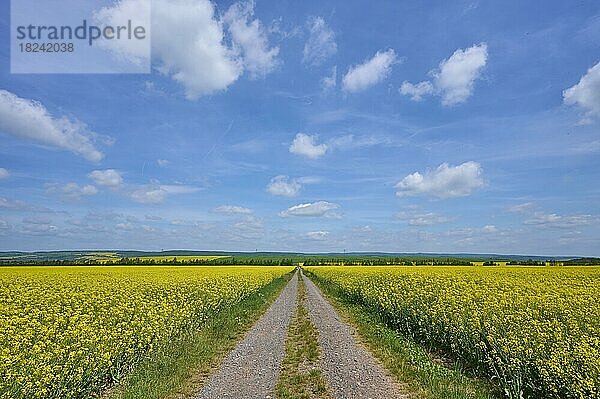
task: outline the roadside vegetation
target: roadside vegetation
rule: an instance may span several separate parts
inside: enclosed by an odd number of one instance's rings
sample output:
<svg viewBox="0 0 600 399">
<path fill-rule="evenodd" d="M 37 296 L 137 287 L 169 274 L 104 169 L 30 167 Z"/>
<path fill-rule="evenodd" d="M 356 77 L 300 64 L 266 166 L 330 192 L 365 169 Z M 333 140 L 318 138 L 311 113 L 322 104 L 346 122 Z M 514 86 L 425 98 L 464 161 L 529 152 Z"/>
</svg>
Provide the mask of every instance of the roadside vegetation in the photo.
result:
<svg viewBox="0 0 600 399">
<path fill-rule="evenodd" d="M 480 376 L 489 378 L 500 390 L 503 396 L 510 399 L 533 398 L 600 398 L 600 309 L 597 305 L 597 299 L 600 295 L 600 270 L 596 268 L 576 267 L 513 267 L 491 268 L 425 267 L 421 268 L 397 267 L 361 268 L 322 267 L 308 269 L 315 280 L 339 293 L 348 303 L 362 307 L 381 320 L 385 326 L 414 342 L 420 343 L 447 358 Z"/>
<path fill-rule="evenodd" d="M 267 307 L 271 300 L 289 278 L 292 267 L 191 268 L 155 267 L 150 268 L 92 267 L 7 267 L 0 270 L 0 398 L 21 399 L 71 399 L 95 396 L 112 387 L 111 394 L 119 398 L 161 398 L 179 386 L 194 369 L 206 366 L 221 353 L 232 347 L 240 332 L 245 331 Z"/>
<path fill-rule="evenodd" d="M 305 270 L 305 274 L 319 287 L 325 296 L 343 318 L 356 328 L 360 339 L 383 364 L 399 383 L 406 387 L 409 399 L 497 399 L 502 397 L 498 389 L 490 382 L 476 378 L 459 364 L 451 360 L 440 353 L 435 353 L 407 338 L 396 330 L 390 327 L 383 318 L 368 307 L 358 302 L 335 284 L 318 277 L 309 271 Z"/>
</svg>

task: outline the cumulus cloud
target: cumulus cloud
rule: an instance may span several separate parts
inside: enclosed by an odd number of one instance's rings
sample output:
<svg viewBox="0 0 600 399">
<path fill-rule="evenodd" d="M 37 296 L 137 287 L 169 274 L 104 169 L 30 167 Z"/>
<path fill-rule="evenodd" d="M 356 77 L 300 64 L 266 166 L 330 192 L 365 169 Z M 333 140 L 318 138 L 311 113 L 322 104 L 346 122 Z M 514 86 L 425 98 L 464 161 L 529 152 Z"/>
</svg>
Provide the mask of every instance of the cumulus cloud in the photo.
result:
<svg viewBox="0 0 600 399">
<path fill-rule="evenodd" d="M 467 196 L 484 185 L 482 177 L 483 172 L 479 163 L 470 161 L 457 166 L 451 166 L 446 163 L 441 164 L 437 169 L 424 173 L 416 172 L 405 177 L 394 186 L 399 190 L 395 193 L 398 197 L 425 195 L 440 198 L 446 198 Z"/>
<path fill-rule="evenodd" d="M 342 80 L 343 89 L 348 92 L 357 92 L 362 91 L 386 79 L 390 73 L 393 65 L 397 59 L 396 53 L 392 48 L 384 52 L 378 51 L 373 58 L 366 61 L 362 64 L 351 67 Z"/>
<path fill-rule="evenodd" d="M 169 165 L 169 161 L 165 159 L 159 159 L 158 158 L 157 163 L 160 167 L 165 167 Z"/>
<path fill-rule="evenodd" d="M 46 184 L 46 192 L 49 194 L 57 194 L 61 195 L 66 198 L 72 200 L 78 200 L 84 196 L 91 196 L 95 195 L 99 192 L 96 187 L 92 185 L 81 186 L 73 182 L 64 185 L 56 184 Z"/>
<path fill-rule="evenodd" d="M 43 145 L 64 149 L 83 157 L 92 162 L 98 162 L 103 158 L 103 154 L 95 148 L 92 138 L 96 134 L 88 130 L 86 125 L 76 120 L 71 120 L 66 117 L 56 118 L 52 116 L 42 104 L 36 101 L 21 98 L 10 92 L 0 89 L 0 132 Z"/>
<path fill-rule="evenodd" d="M 435 81 L 436 85 L 442 94 L 442 103 L 447 106 L 455 105 L 464 102 L 472 93 L 475 81 L 479 78 L 481 71 L 486 64 L 488 55 L 486 43 L 480 43 L 469 48 L 456 50 L 449 59 L 442 61 L 439 66 L 439 71 L 434 73 Z"/>
<path fill-rule="evenodd" d="M 335 39 L 335 33 L 327 25 L 325 21 L 322 17 L 309 17 L 308 21 L 309 37 L 303 49 L 303 62 L 312 65 L 319 65 L 337 52 L 337 45 Z"/>
<path fill-rule="evenodd" d="M 151 20 L 151 0 L 124 0 L 116 2 L 112 6 L 102 8 L 94 14 L 95 22 L 101 26 L 126 26 L 130 20 L 133 26 L 140 26 L 149 27 Z M 99 44 L 117 54 L 119 58 L 122 58 L 139 66 L 148 67 L 150 60 L 151 40 L 114 40 L 100 39 Z"/>
<path fill-rule="evenodd" d="M 186 97 L 192 100 L 204 95 L 209 95 L 225 89 L 238 79 L 243 71 L 243 65 L 236 57 L 234 51 L 226 46 L 224 42 L 224 34 L 222 25 L 215 17 L 214 5 L 208 0 L 158 0 L 153 2 L 152 9 L 152 52 L 157 69 L 162 73 L 171 77 L 185 88 Z"/>
<path fill-rule="evenodd" d="M 120 173 L 113 169 L 108 169 L 106 170 L 95 170 L 88 174 L 88 177 L 93 180 L 96 185 L 109 187 L 114 188 L 118 187 L 123 183 L 123 179 Z"/>
<path fill-rule="evenodd" d="M 159 204 L 165 201 L 168 192 L 160 187 L 147 187 L 145 188 L 141 188 L 136 190 L 131 193 L 130 198 L 135 202 L 143 204 Z"/>
<path fill-rule="evenodd" d="M 317 144 L 317 135 L 308 135 L 304 133 L 298 133 L 295 137 L 292 143 L 289 148 L 289 152 L 295 154 L 307 157 L 312 159 L 316 159 L 322 156 L 327 152 L 328 148 L 327 144 Z"/>
<path fill-rule="evenodd" d="M 332 203 L 325 201 L 316 201 L 318 202 L 300 204 L 293 206 L 279 213 L 279 216 L 284 217 L 296 216 L 309 217 L 326 217 L 334 210 L 340 208 L 340 205 Z"/>
<path fill-rule="evenodd" d="M 588 214 L 572 215 L 561 215 L 554 213 L 537 212 L 528 219 L 524 221 L 524 225 L 545 226 L 559 228 L 571 228 L 581 226 L 596 224 L 600 222 L 600 217 Z"/>
<path fill-rule="evenodd" d="M 221 205 L 221 206 L 214 208 L 213 211 L 214 212 L 222 214 L 244 214 L 246 215 L 254 213 L 252 209 L 251 209 L 239 206 L 229 205 Z"/>
<path fill-rule="evenodd" d="M 585 115 L 581 122 L 584 124 L 591 123 L 592 119 L 600 116 L 600 62 L 598 62 L 583 75 L 577 84 L 563 91 L 563 100 L 565 104 L 578 106 L 585 111 Z"/>
<path fill-rule="evenodd" d="M 0 180 L 8 178 L 10 176 L 10 172 L 6 169 L 4 168 L 0 168 Z"/>
<path fill-rule="evenodd" d="M 417 102 L 422 101 L 424 95 L 428 95 L 434 93 L 434 88 L 430 81 L 423 81 L 416 84 L 405 81 L 401 84 L 400 92 L 401 94 L 410 96 L 412 100 Z"/>
<path fill-rule="evenodd" d="M 329 232 L 327 231 L 312 231 L 307 233 L 306 233 L 305 237 L 308 239 L 316 241 L 326 241 L 329 236 Z"/>
<path fill-rule="evenodd" d="M 273 70 L 277 64 L 278 47 L 270 48 L 267 41 L 266 32 L 259 20 L 254 18 L 254 2 L 234 3 L 221 18 L 215 13 L 215 5 L 209 0 L 153 0 L 151 12 L 152 19 L 151 34 L 152 65 L 161 73 L 170 77 L 183 86 L 187 98 L 191 100 L 225 90 L 247 71 L 251 77 L 263 76 Z M 107 22 L 120 20 L 123 15 L 137 15 L 144 11 L 147 2 L 140 0 L 122 0 L 109 7 L 105 7 L 99 14 L 102 20 Z M 136 49 L 116 49 L 117 53 L 129 52 L 135 56 Z"/>
<path fill-rule="evenodd" d="M 289 197 L 295 197 L 300 191 L 302 187 L 301 183 L 295 179 L 290 180 L 288 176 L 280 175 L 272 178 L 266 188 L 269 193 L 273 195 Z"/>
<path fill-rule="evenodd" d="M 253 78 L 264 76 L 273 70 L 278 64 L 279 47 L 275 47 L 269 48 L 266 32 L 260 21 L 254 18 L 254 2 L 250 1 L 244 3 L 240 2 L 232 5 L 225 14 L 222 21 L 227 25 L 234 44 L 234 49 L 242 58 L 244 66 Z"/>
<path fill-rule="evenodd" d="M 430 72 L 433 77 L 433 82 L 425 81 L 415 84 L 405 81 L 400 88 L 400 93 L 404 95 L 410 96 L 413 101 L 421 101 L 425 95 L 435 94 L 442 96 L 442 104 L 446 106 L 453 106 L 464 102 L 472 95 L 475 84 L 487 62 L 488 55 L 486 43 L 481 43 L 465 49 L 458 49 L 447 59 L 440 62 L 438 69 L 434 70 Z"/>
</svg>

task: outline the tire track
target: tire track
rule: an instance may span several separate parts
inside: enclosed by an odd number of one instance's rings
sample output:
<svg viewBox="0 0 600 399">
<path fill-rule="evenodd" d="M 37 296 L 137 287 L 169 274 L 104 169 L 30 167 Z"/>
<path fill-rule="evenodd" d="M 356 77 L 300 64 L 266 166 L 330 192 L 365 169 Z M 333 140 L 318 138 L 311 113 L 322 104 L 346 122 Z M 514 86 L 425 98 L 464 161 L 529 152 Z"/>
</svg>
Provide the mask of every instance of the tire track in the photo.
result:
<svg viewBox="0 0 600 399">
<path fill-rule="evenodd" d="M 385 372 L 383 368 L 370 353 L 356 340 L 354 330 L 346 322 L 342 320 L 331 305 L 326 301 L 317 287 L 307 278 L 302 273 L 302 277 L 307 289 L 307 295 L 306 300 L 311 319 L 318 331 L 322 355 L 322 368 L 334 398 L 339 399 L 406 399 L 410 395 L 403 394 L 401 389 Z"/>
<path fill-rule="evenodd" d="M 238 399 L 247 398 L 263 399 L 275 397 L 275 387 L 278 381 L 281 363 L 284 355 L 284 345 L 289 325 L 296 305 L 298 285 L 298 275 L 297 271 L 291 280 L 268 310 L 250 330 L 245 337 L 226 357 L 217 371 L 209 380 L 196 397 L 198 399 L 234 398 Z"/>
</svg>

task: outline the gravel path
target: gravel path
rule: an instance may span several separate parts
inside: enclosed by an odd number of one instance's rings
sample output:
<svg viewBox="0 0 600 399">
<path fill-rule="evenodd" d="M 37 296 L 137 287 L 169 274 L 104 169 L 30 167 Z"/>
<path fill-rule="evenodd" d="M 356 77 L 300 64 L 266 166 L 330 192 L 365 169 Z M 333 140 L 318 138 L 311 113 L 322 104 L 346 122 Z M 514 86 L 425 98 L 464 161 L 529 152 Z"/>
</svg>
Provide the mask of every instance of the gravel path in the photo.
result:
<svg viewBox="0 0 600 399">
<path fill-rule="evenodd" d="M 397 385 L 385 372 L 369 351 L 356 341 L 354 330 L 340 318 L 332 306 L 325 300 L 317 287 L 309 279 L 302 275 L 307 289 L 307 305 L 312 321 L 318 330 L 322 356 L 322 368 L 334 398 L 341 399 L 359 398 L 364 399 L 382 399 L 407 398 L 408 396 L 401 393 L 401 389 Z"/>
<path fill-rule="evenodd" d="M 298 273 L 296 273 L 277 299 L 267 311 L 252 328 L 234 350 L 227 355 L 217 372 L 210 379 L 200 392 L 196 399 L 239 398 L 250 398 L 257 399 L 274 398 L 275 387 L 279 377 L 280 367 L 284 354 L 284 344 L 287 334 L 288 327 L 296 305 L 298 284 Z"/>
</svg>

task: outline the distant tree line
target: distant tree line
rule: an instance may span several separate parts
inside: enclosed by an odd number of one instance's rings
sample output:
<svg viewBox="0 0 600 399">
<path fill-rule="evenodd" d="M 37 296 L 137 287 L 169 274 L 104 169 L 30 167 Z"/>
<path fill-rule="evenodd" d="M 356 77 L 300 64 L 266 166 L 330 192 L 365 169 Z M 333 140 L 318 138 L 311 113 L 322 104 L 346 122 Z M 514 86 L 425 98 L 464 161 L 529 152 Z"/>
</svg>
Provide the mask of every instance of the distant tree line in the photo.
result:
<svg viewBox="0 0 600 399">
<path fill-rule="evenodd" d="M 292 266 L 298 263 L 289 258 L 251 258 L 245 257 L 237 258 L 233 257 L 210 259 L 177 259 L 177 257 L 170 257 L 162 259 L 148 259 L 124 257 L 119 259 L 109 260 L 79 259 L 72 260 L 22 261 L 1 261 L 0 265 L 9 265 L 13 266 L 24 265 L 72 266 L 108 266 L 131 265 L 173 265 L 218 266 L 227 266 L 238 265 L 249 266 L 253 265 L 260 266 Z"/>
<path fill-rule="evenodd" d="M 464 258 L 418 258 L 396 257 L 379 257 L 357 258 L 349 257 L 302 257 L 288 258 L 266 257 L 226 257 L 210 259 L 200 259 L 178 258 L 174 256 L 157 259 L 133 257 L 125 257 L 109 260 L 83 259 L 58 260 L 54 259 L 48 260 L 0 260 L 0 266 L 38 265 L 57 266 L 88 266 L 153 265 L 228 266 L 238 265 L 245 266 L 295 266 L 299 265 L 308 266 L 395 266 L 472 266 L 475 260 Z M 600 266 L 600 258 L 593 258 L 590 257 L 556 261 L 536 260 L 531 259 L 505 262 L 510 266 Z M 499 261 L 489 260 L 485 261 L 481 260 L 483 266 L 495 266 Z"/>
<path fill-rule="evenodd" d="M 357 259 L 347 258 L 310 258 L 303 261 L 303 266 L 323 266 L 332 265 L 355 266 L 384 266 L 388 265 L 409 266 L 427 266 L 425 265 L 436 266 L 448 265 L 457 266 L 467 266 L 471 265 L 470 261 L 466 259 L 440 258 L 419 258 L 419 259 L 395 257 L 387 257 L 383 258 L 361 258 Z"/>
<path fill-rule="evenodd" d="M 252 265 L 269 266 L 294 266 L 293 260 L 288 258 L 266 258 L 230 257 L 210 259 L 177 259 L 177 257 L 160 259 L 152 259 L 130 258 L 125 257 L 117 260 L 104 261 L 102 265 L 187 265 L 210 266 Z"/>
</svg>

